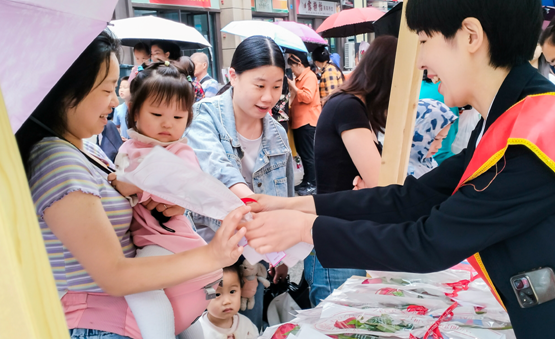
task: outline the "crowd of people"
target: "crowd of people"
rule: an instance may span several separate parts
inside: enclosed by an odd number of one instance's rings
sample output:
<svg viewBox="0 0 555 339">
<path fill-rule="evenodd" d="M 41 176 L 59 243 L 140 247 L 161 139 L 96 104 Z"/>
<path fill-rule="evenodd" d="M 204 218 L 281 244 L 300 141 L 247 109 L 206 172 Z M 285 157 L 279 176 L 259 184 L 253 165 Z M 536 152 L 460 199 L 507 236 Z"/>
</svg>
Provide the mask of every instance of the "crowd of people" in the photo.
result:
<svg viewBox="0 0 555 339">
<path fill-rule="evenodd" d="M 525 34 L 511 31 L 518 41 L 518 51 L 513 42 L 499 37 L 510 23 L 501 23 L 477 0 L 462 8 L 429 0 L 411 0 L 406 18 L 423 45 L 418 67 L 425 69 L 405 185 L 377 188 L 398 40 L 391 35 L 375 38 L 347 79 L 325 46 L 310 53 L 284 51 L 270 38 L 255 35 L 242 41 L 234 53 L 229 70 L 230 82 L 223 87 L 209 73 L 209 59 L 203 52 L 184 57 L 178 45 L 162 40 L 137 44 L 133 50 L 136 65 L 127 76 L 120 77 L 118 39 L 105 29 L 69 68 L 16 134 L 49 259 L 72 338 L 208 338 L 255 339 L 264 327 L 264 285 L 258 284 L 246 309 L 241 310 L 246 265 L 238 242 L 246 235 L 250 245 L 261 253 L 284 250 L 301 241 L 316 245 L 304 262 L 304 277 L 309 285 L 311 306 L 316 306 L 353 275 L 365 275 L 365 269 L 428 272 L 447 268 L 480 251 L 499 295 L 511 316 L 517 335 L 540 334 L 551 325 L 543 322 L 554 309 L 553 302 L 526 312 L 517 306 L 508 278 L 522 271 L 555 264 L 553 254 L 523 261 L 517 258 L 526 251 L 513 237 L 542 248 L 538 235 L 548 242 L 552 233 L 551 208 L 555 191 L 552 171 L 523 146 L 505 148 L 506 153 L 466 184 L 461 179 L 474 154 L 485 152 L 478 144 L 495 145 L 493 133 L 486 133 L 517 101 L 555 91 L 550 65 L 555 65 L 555 24 L 531 41 L 538 22 L 536 0 L 515 1 L 505 15 L 511 17 L 525 16 L 530 23 Z M 220 221 L 197 214 L 119 179 L 116 173 L 135 167 L 155 146 L 160 146 L 220 181 L 239 198 L 252 201 Z M 284 264 L 273 267 L 261 262 L 274 284 L 286 281 L 289 268 Z M 443 21 L 414 8 L 433 3 L 452 19 Z M 290 139 L 303 164 L 304 175 L 299 186 L 294 184 L 295 161 Z M 244 224 L 243 216 L 255 211 L 254 220 Z M 479 86 L 471 79 L 481 77 Z"/>
</svg>

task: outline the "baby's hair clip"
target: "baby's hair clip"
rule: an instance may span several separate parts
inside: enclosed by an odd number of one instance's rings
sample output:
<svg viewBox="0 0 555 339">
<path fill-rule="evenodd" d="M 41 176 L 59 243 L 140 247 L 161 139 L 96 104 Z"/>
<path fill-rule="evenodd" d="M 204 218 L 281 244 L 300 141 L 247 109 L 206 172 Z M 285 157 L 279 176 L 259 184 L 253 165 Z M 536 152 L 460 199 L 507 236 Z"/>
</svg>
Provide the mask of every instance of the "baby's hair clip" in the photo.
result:
<svg viewBox="0 0 555 339">
<path fill-rule="evenodd" d="M 169 61 L 165 61 L 165 66 L 170 66 L 170 62 Z"/>
<path fill-rule="evenodd" d="M 141 65 L 140 64 L 137 68 L 137 73 L 144 70 L 143 66 Z"/>
</svg>

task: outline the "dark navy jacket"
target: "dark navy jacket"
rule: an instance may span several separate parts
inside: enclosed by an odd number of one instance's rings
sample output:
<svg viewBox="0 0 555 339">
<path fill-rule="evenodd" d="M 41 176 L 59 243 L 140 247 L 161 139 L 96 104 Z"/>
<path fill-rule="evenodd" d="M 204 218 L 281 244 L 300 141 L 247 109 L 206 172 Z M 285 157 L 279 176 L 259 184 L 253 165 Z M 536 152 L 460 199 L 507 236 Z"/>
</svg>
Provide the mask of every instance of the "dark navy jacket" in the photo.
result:
<svg viewBox="0 0 555 339">
<path fill-rule="evenodd" d="M 112 121 L 108 121 L 108 123 L 105 127 L 102 133 L 102 137 L 100 145 L 99 145 L 104 152 L 112 162 L 114 161 L 119 149 L 123 143 L 120 133 L 115 125 Z"/>
<path fill-rule="evenodd" d="M 510 284 L 510 277 L 522 272 L 541 267 L 555 268 L 555 173 L 525 146 L 509 146 L 504 159 L 471 182 L 477 189 L 484 188 L 491 182 L 488 188 L 480 192 L 469 186 L 463 187 L 452 196 L 474 152 L 477 138 L 482 128 L 483 119 L 473 133 L 467 149 L 443 162 L 439 167 L 418 179 L 409 176 L 403 185 L 319 195 L 314 197 L 318 217 L 313 228 L 315 248 L 322 265 L 329 268 L 351 268 L 425 273 L 446 269 L 479 252 L 484 264 L 508 311 L 518 339 L 555 336 L 555 300 L 526 309 L 520 307 Z M 510 107 L 528 95 L 555 91 L 555 86 L 528 64 L 514 67 L 503 83 L 494 101 L 486 122 L 486 129 Z M 494 178 L 504 165 L 506 160 L 506 167 Z"/>
</svg>

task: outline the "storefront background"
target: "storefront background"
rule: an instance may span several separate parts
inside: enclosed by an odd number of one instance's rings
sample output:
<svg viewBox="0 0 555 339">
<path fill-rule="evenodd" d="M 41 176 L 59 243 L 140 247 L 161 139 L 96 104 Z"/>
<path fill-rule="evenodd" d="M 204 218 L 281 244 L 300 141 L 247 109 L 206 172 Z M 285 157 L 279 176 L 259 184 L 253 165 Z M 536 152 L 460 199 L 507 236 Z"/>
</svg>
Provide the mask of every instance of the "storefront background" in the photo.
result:
<svg viewBox="0 0 555 339">
<path fill-rule="evenodd" d="M 219 0 L 132 0 L 133 16 L 146 16 L 151 15 L 183 23 L 189 26 L 193 27 L 199 31 L 212 46 L 212 48 L 197 49 L 191 50 L 183 50 L 183 54 L 189 56 L 196 52 L 202 52 L 208 55 L 210 66 L 207 73 L 216 78 L 220 75 L 220 69 L 218 53 L 218 33 L 216 29 L 216 20 L 219 13 L 209 10 L 219 10 Z M 177 6 L 188 6 L 183 9 Z"/>
</svg>

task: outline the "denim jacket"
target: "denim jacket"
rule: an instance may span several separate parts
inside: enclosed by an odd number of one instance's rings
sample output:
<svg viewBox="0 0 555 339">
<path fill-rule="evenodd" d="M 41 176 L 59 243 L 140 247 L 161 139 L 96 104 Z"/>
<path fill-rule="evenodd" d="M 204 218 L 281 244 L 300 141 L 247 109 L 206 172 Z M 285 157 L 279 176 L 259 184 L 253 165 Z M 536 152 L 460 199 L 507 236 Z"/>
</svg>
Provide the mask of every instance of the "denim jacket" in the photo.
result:
<svg viewBox="0 0 555 339">
<path fill-rule="evenodd" d="M 212 175 L 228 187 L 232 186 L 238 183 L 246 183 L 241 173 L 241 162 L 244 152 L 238 140 L 233 109 L 232 96 L 232 90 L 228 90 L 219 96 L 205 99 L 193 105 L 194 118 L 186 133 L 188 144 L 194 149 L 202 170 Z M 255 163 L 252 180 L 254 193 L 285 197 L 294 195 L 293 160 L 286 133 L 282 126 L 272 118 L 269 113 L 263 119 L 263 129 L 260 154 Z M 219 222 L 195 216 L 195 223 L 209 226 L 215 231 L 219 226 Z"/>
</svg>

